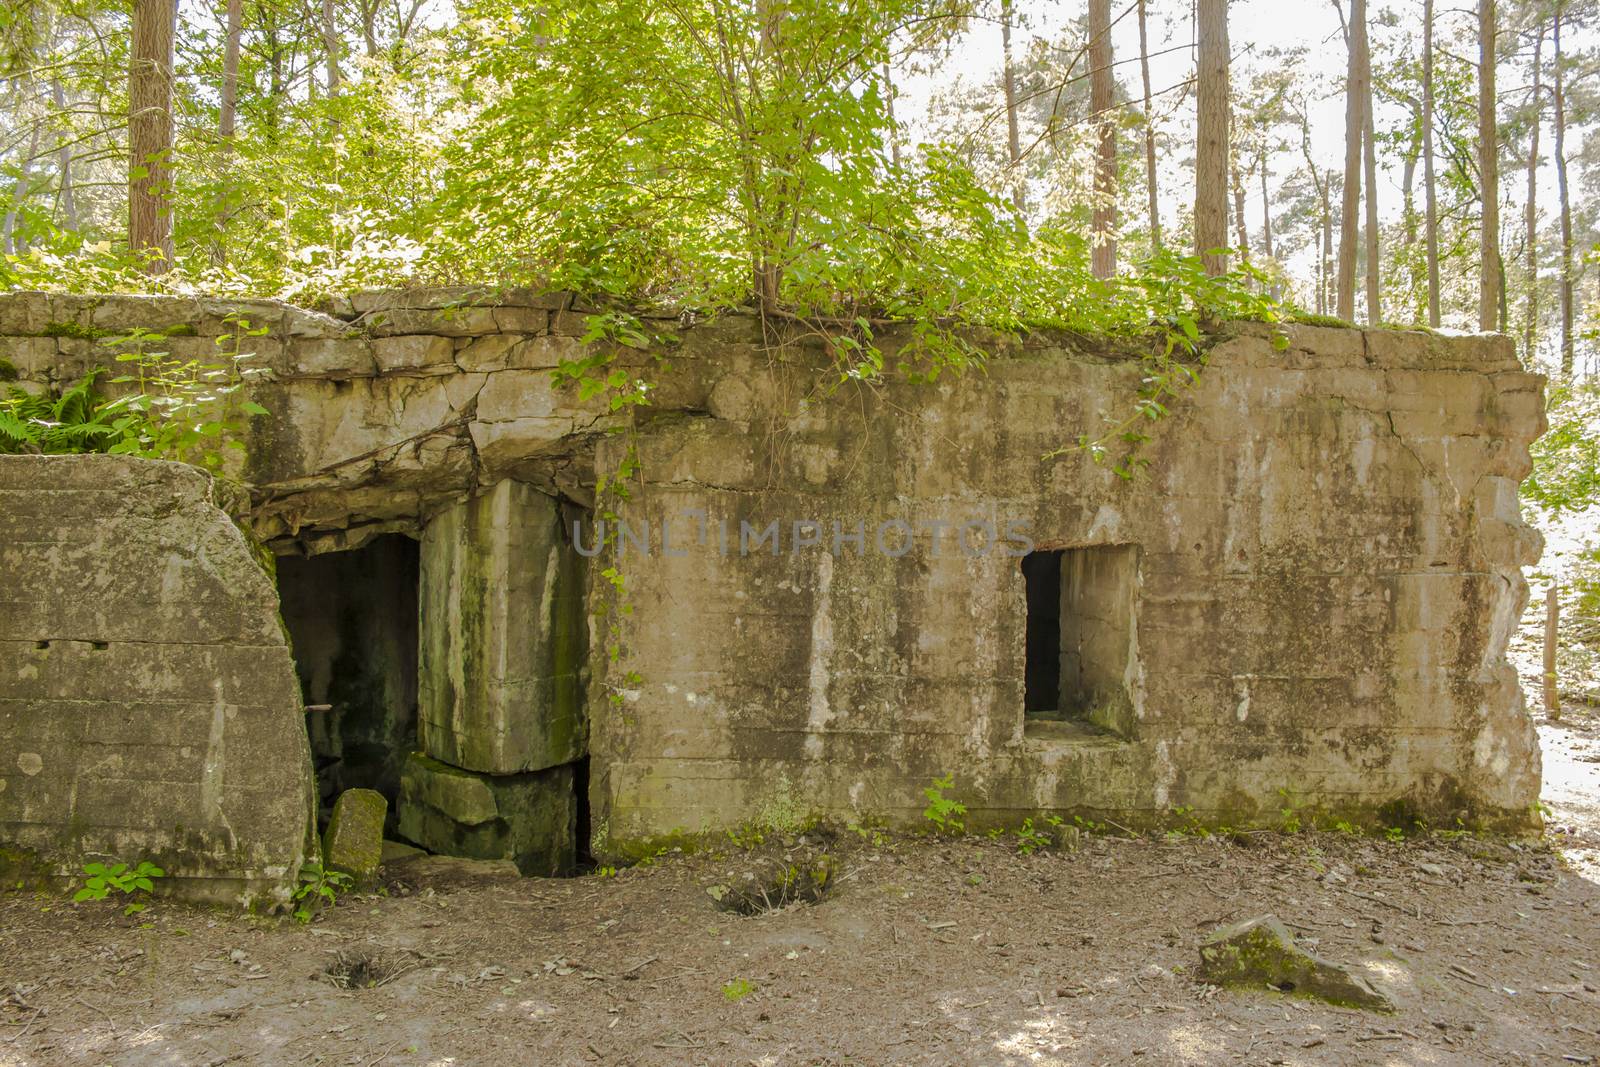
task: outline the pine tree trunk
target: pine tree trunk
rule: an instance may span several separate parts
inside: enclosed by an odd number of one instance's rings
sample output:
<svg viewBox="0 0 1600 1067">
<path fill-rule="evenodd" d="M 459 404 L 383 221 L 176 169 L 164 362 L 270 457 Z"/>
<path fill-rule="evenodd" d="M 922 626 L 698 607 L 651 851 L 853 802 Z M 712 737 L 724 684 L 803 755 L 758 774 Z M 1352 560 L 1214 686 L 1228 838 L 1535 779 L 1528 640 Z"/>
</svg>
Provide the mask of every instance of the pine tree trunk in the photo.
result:
<svg viewBox="0 0 1600 1067">
<path fill-rule="evenodd" d="M 1434 144 L 1433 13 L 1433 0 L 1424 0 L 1424 12 L 1422 70 L 1423 85 L 1422 124 L 1425 203 L 1424 228 L 1427 283 L 1428 322 L 1431 327 L 1437 328 L 1441 325 L 1437 213 Z"/>
<path fill-rule="evenodd" d="M 1089 0 L 1089 59 L 1091 70 L 1091 109 L 1097 125 L 1097 146 L 1094 185 L 1092 269 L 1097 278 L 1110 278 L 1116 273 L 1117 182 L 1116 133 L 1113 109 L 1114 102 L 1113 57 L 1110 22 L 1110 0 Z"/>
<path fill-rule="evenodd" d="M 219 115 L 218 135 L 225 143 L 231 141 L 235 133 L 242 24 L 242 0 L 228 0 L 226 11 L 226 32 Z"/>
<path fill-rule="evenodd" d="M 1561 30 L 1565 4 L 1557 1 L 1553 26 L 1553 90 L 1555 110 L 1554 135 L 1554 153 L 1556 166 L 1562 247 L 1559 278 L 1559 291 L 1562 331 L 1561 335 L 1560 368 L 1564 378 L 1573 373 L 1575 357 L 1574 333 L 1573 242 L 1565 138 L 1566 117 L 1565 108 L 1565 84 L 1561 38 Z"/>
<path fill-rule="evenodd" d="M 330 97 L 337 95 L 342 78 L 338 64 L 339 38 L 335 16 L 334 0 L 322 0 L 322 32 L 325 55 L 326 73 L 326 87 Z"/>
<path fill-rule="evenodd" d="M 59 173 L 58 198 L 58 209 L 65 229 L 75 231 L 79 228 L 72 168 L 72 154 L 66 142 L 67 134 L 64 126 L 57 152 L 57 165 Z M 58 114 L 65 116 L 66 102 L 64 91 L 59 79 L 53 79 L 51 84 L 52 100 Z"/>
<path fill-rule="evenodd" d="M 1229 86 L 1229 50 L 1226 0 L 1196 0 L 1198 48 L 1196 187 L 1194 222 L 1197 252 L 1202 256 L 1208 274 L 1217 275 L 1227 272 L 1227 207 L 1230 93 Z"/>
<path fill-rule="evenodd" d="M 1008 160 L 1013 172 L 1011 176 L 1013 203 L 1020 212 L 1025 206 L 1024 185 L 1019 167 L 1021 156 L 1019 122 L 1011 39 L 1013 9 L 1012 0 L 1002 0 L 1001 19 L 1003 54 L 1003 84 L 1007 121 L 1008 143 Z"/>
<path fill-rule="evenodd" d="M 1366 49 L 1366 19 L 1365 0 L 1351 0 L 1351 13 L 1347 33 L 1348 57 L 1347 67 L 1344 180 L 1340 226 L 1338 269 L 1336 288 L 1336 314 L 1342 319 L 1353 320 L 1358 238 L 1363 149 L 1365 134 L 1364 104 L 1370 97 L 1363 82 L 1365 69 L 1362 59 Z"/>
<path fill-rule="evenodd" d="M 171 266 L 173 255 L 171 200 L 171 153 L 173 145 L 172 72 L 177 0 L 133 0 L 129 85 L 129 245 L 134 252 L 152 254 L 145 269 L 149 274 L 164 274 Z"/>
<path fill-rule="evenodd" d="M 1498 140 L 1495 107 L 1496 28 L 1494 0 L 1478 0 L 1479 67 L 1478 88 L 1478 157 L 1482 206 L 1480 251 L 1479 330 L 1494 331 L 1498 325 L 1500 268 L 1498 240 L 1499 185 L 1498 180 Z"/>
<path fill-rule="evenodd" d="M 1322 313 L 1327 314 L 1332 304 L 1331 295 L 1329 291 L 1334 260 L 1334 249 L 1332 219 L 1331 186 L 1333 174 L 1330 170 L 1325 176 L 1320 190 L 1322 211 L 1322 246 L 1321 261 L 1322 287 L 1319 297 L 1321 301 Z"/>
<path fill-rule="evenodd" d="M 1149 221 L 1152 249 L 1160 248 L 1162 244 L 1157 182 L 1155 134 L 1146 22 L 1145 0 L 1137 0 L 1137 9 L 1144 104 L 1144 143 L 1146 163 Z"/>
<path fill-rule="evenodd" d="M 1237 246 L 1243 262 L 1247 264 L 1250 262 L 1250 254 L 1246 216 L 1246 197 L 1241 172 L 1236 160 L 1232 165 L 1231 170 L 1233 201 Z"/>
<path fill-rule="evenodd" d="M 1527 190 L 1525 214 L 1525 233 L 1527 281 L 1524 332 L 1525 362 L 1532 367 L 1538 344 L 1538 220 L 1537 205 L 1538 183 L 1537 178 L 1542 118 L 1542 46 L 1544 38 L 1544 28 L 1542 22 L 1536 26 L 1531 92 L 1532 116 L 1527 173 Z"/>
<path fill-rule="evenodd" d="M 899 132 L 895 112 L 895 90 L 889 60 L 885 59 L 882 65 L 882 74 L 888 122 L 888 136 L 892 163 L 897 169 L 901 164 L 901 153 L 899 139 Z"/>
<path fill-rule="evenodd" d="M 1381 265 L 1380 232 L 1377 200 L 1376 155 L 1370 50 L 1364 22 L 1357 37 L 1360 49 L 1363 125 L 1363 164 L 1365 200 L 1365 285 L 1368 325 L 1376 325 L 1383 321 L 1381 302 Z"/>
<path fill-rule="evenodd" d="M 1263 245 L 1265 256 L 1269 261 L 1275 258 L 1273 242 L 1272 219 L 1268 184 L 1269 180 L 1267 156 L 1263 153 L 1260 163 L 1260 182 L 1263 212 Z"/>
</svg>

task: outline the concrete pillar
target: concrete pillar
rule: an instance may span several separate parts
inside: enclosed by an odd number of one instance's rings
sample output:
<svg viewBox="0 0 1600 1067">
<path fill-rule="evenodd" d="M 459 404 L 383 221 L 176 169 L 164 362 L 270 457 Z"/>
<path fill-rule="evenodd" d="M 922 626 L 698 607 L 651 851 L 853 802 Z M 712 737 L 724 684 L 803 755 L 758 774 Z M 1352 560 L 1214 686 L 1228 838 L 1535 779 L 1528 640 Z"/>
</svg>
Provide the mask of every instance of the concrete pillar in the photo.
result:
<svg viewBox="0 0 1600 1067">
<path fill-rule="evenodd" d="M 420 572 L 419 744 L 424 754 L 456 768 L 493 774 L 518 774 L 546 769 L 578 760 L 588 749 L 580 674 L 584 660 L 586 625 L 582 560 L 563 535 L 559 501 L 527 485 L 509 480 L 432 518 L 423 532 Z"/>
</svg>

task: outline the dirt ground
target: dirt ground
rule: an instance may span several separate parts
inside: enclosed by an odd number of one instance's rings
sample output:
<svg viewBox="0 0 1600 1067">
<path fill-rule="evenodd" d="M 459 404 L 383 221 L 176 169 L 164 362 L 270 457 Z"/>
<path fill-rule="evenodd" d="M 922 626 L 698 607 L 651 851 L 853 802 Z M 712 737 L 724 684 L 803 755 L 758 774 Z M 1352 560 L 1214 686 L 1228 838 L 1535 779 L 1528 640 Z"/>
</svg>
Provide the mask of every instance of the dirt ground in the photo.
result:
<svg viewBox="0 0 1600 1067">
<path fill-rule="evenodd" d="M 386 896 L 350 896 L 310 926 L 158 904 L 142 915 L 16 893 L 0 898 L 0 1065 L 113 1064 L 675 1064 L 1508 1063 L 1600 1061 L 1600 885 L 1571 871 L 1555 851 L 1468 838 L 1390 842 L 1331 833 L 1251 834 L 1228 839 L 1087 837 L 1078 851 L 1020 854 L 1010 841 L 861 840 L 848 832 L 827 847 L 838 857 L 838 890 L 827 900 L 750 918 L 720 910 L 706 889 L 737 877 L 746 855 L 667 857 L 648 867 L 570 880 L 469 879 L 397 866 Z M 1354 965 L 1400 1006 L 1393 1016 L 1340 1009 L 1274 993 L 1219 991 L 1192 980 L 1199 940 L 1217 925 L 1272 911 L 1319 954 Z"/>
<path fill-rule="evenodd" d="M 1077 850 L 1019 854 L 1016 841 L 842 834 L 822 845 L 836 860 L 835 891 L 822 901 L 749 917 L 722 910 L 707 889 L 736 884 L 757 856 L 730 845 L 722 856 L 665 856 L 649 866 L 561 881 L 491 877 L 416 863 L 390 865 L 383 894 L 349 895 L 309 925 L 157 903 L 131 918 L 106 902 L 71 905 L 60 894 L 0 894 L 0 1066 L 296 1064 L 349 1065 L 602 1064 L 1347 1064 L 1600 1063 L 1600 710 L 1578 704 L 1558 724 L 1541 721 L 1549 834 L 1540 845 L 1441 835 L 1395 842 L 1326 832 L 1164 837 L 1086 836 Z M 1272 912 L 1309 948 L 1366 976 L 1399 1006 L 1395 1015 L 1358 1012 L 1270 992 L 1221 991 L 1193 980 L 1200 940 L 1220 925 Z"/>
</svg>

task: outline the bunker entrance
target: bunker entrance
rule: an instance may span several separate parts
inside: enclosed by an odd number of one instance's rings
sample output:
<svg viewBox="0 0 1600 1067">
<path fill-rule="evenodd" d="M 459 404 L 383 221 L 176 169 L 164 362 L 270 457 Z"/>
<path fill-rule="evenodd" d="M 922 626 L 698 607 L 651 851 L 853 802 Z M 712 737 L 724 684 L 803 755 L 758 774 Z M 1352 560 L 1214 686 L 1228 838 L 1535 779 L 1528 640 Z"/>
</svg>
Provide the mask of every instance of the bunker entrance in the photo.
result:
<svg viewBox="0 0 1600 1067">
<path fill-rule="evenodd" d="M 387 830 L 394 830 L 402 769 L 409 754 L 416 748 L 419 556 L 418 542 L 401 534 L 381 535 L 357 549 L 307 557 L 281 556 L 276 563 L 282 614 L 291 639 L 303 699 L 308 708 L 307 725 L 319 794 L 319 823 L 325 825 L 334 800 L 347 788 L 368 788 L 383 794 L 389 801 Z"/>
<path fill-rule="evenodd" d="M 1024 714 L 1029 723 L 1074 722 L 1127 736 L 1134 726 L 1131 681 L 1136 665 L 1136 612 L 1138 549 L 1130 544 L 1034 551 L 1020 561 L 1025 584 L 1027 614 L 1024 683 Z"/>
</svg>

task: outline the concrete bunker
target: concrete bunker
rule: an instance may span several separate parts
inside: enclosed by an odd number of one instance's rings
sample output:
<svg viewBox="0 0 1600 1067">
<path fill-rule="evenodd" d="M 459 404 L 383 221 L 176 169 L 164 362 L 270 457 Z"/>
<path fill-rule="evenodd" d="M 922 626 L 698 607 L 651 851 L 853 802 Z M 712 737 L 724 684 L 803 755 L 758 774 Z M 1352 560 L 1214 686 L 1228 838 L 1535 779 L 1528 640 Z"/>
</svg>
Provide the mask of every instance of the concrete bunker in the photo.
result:
<svg viewBox="0 0 1600 1067">
<path fill-rule="evenodd" d="M 0 352 L 30 387 L 55 388 L 115 359 L 92 332 L 191 325 L 168 342 L 178 356 L 210 352 L 238 306 L 264 327 L 252 395 L 271 415 L 251 420 L 237 522 L 280 558 L 290 630 L 333 625 L 303 604 L 308 594 L 366 613 L 357 640 L 410 644 L 379 609 L 400 611 L 395 557 L 415 554 L 414 737 L 403 682 L 383 681 L 387 741 L 360 760 L 349 736 L 317 740 L 325 770 L 393 794 L 393 832 L 437 852 L 513 859 L 529 875 L 570 871 L 586 842 L 607 863 L 756 820 L 785 825 L 829 815 L 921 826 L 926 783 L 952 774 L 972 828 L 1013 825 L 1044 812 L 1113 817 L 1123 826 L 1161 825 L 1176 806 L 1228 826 L 1276 825 L 1284 788 L 1319 819 L 1376 825 L 1400 804 L 1435 823 L 1524 828 L 1539 790 L 1539 750 L 1505 651 L 1540 541 L 1522 522 L 1516 493 L 1541 423 L 1543 380 L 1522 370 L 1507 339 L 1288 325 L 1286 348 L 1262 324 L 1230 323 L 1213 343 L 1197 386 L 1151 433 L 1136 482 L 1060 447 L 1063 433 L 1123 404 L 1137 384 L 1142 355 L 1127 344 L 1038 332 L 995 354 L 981 378 L 927 384 L 887 378 L 859 403 L 792 404 L 830 370 L 826 350 L 793 343 L 741 313 L 674 326 L 670 348 L 609 352 L 617 371 L 653 381 L 648 408 L 615 407 L 555 372 L 585 352 L 586 312 L 570 294 L 455 289 L 359 294 L 335 318 L 266 302 L 31 294 L 0 295 Z M 0 771 L 0 843 L 63 841 L 74 811 L 43 791 L 55 762 L 38 748 L 77 714 L 38 680 L 69 628 L 43 624 L 16 631 L 0 676 L 0 743 L 45 760 Z M 172 674 L 60 677 L 64 687 L 116 682 L 121 703 L 166 702 L 164 684 L 184 683 L 171 726 L 180 757 L 238 697 L 212 693 L 223 657 Z M 738 532 L 745 523 L 851 531 L 897 523 L 918 533 L 910 552 L 842 536 L 744 554 Z M 200 848 L 195 877 L 291 878 L 296 855 L 280 826 L 251 868 L 226 851 Z M 671 548 L 606 547 L 588 561 L 570 541 L 583 508 L 634 531 L 674 524 Z M 1016 533 L 980 551 L 947 535 L 975 518 Z M 76 626 L 89 669 L 119 654 L 118 637 Z M 352 700 L 318 685 L 320 656 L 301 654 L 305 702 Z M 46 498 L 24 481 L 14 514 L 62 522 Z M 15 573 L 44 583 L 50 560 L 8 545 Z M 355 677 L 390 679 L 400 658 L 369 651 Z M 277 720 L 236 713 L 240 753 Z M 129 761 L 133 782 L 163 796 L 170 782 Z M 271 622 L 289 689 L 297 688 L 272 605 Z M 149 532 L 133 521 L 110 548 L 122 552 Z M 1043 552 L 1018 566 L 1023 535 Z"/>
</svg>

